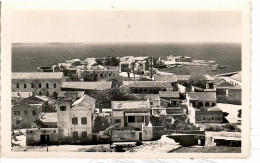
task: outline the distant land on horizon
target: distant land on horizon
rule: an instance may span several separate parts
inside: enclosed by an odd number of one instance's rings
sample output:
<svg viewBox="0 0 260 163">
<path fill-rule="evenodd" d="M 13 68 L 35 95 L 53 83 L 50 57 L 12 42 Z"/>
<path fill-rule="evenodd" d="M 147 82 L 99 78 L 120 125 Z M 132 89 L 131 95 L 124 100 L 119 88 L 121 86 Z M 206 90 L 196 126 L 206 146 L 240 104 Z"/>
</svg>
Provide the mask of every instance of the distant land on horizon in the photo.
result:
<svg viewBox="0 0 260 163">
<path fill-rule="evenodd" d="M 235 71 L 241 70 L 241 44 L 237 43 L 179 43 L 170 43 L 143 42 L 129 42 L 131 43 L 123 42 L 90 42 L 92 43 L 84 42 L 63 43 L 53 42 L 48 43 L 12 43 L 12 72 L 29 72 L 36 71 L 37 67 L 46 66 L 51 66 L 65 61 L 70 59 L 77 58 L 83 60 L 89 57 L 118 56 L 116 57 L 129 56 L 151 56 L 155 57 L 172 55 L 172 54 L 176 55 L 187 56 L 192 57 L 192 59 L 197 59 L 214 60 L 217 64 L 226 65 L 231 65 Z"/>
</svg>

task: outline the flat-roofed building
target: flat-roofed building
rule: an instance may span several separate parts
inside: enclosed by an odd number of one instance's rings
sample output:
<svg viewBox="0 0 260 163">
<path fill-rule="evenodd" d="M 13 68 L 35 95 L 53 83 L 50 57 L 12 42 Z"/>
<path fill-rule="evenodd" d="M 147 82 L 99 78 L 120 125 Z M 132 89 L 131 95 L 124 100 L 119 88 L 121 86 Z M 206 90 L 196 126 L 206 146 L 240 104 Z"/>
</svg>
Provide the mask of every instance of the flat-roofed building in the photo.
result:
<svg viewBox="0 0 260 163">
<path fill-rule="evenodd" d="M 138 101 L 112 101 L 111 105 L 112 111 L 112 120 L 114 124 L 119 124 L 120 127 L 131 127 L 135 129 L 136 130 L 142 130 L 142 124 L 148 125 L 148 124 L 150 120 L 150 105 L 149 100 L 142 100 Z"/>
</svg>

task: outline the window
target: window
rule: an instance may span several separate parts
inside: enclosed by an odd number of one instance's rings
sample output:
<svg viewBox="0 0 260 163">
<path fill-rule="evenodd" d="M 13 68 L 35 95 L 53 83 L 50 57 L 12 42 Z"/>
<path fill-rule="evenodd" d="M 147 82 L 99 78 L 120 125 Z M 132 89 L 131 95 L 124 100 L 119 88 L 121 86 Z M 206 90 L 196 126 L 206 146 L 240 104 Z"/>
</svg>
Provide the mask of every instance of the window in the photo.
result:
<svg viewBox="0 0 260 163">
<path fill-rule="evenodd" d="M 121 119 L 115 119 L 115 123 L 121 123 Z"/>
<path fill-rule="evenodd" d="M 53 133 L 56 133 L 56 130 L 53 130 Z"/>
<path fill-rule="evenodd" d="M 208 107 L 209 106 L 209 102 L 206 102 L 205 105 L 206 106 Z"/>
<path fill-rule="evenodd" d="M 73 125 L 78 124 L 78 118 L 76 117 L 74 118 L 72 118 L 72 124 L 75 124 Z"/>
<path fill-rule="evenodd" d="M 87 119 L 88 118 L 85 117 L 81 118 L 81 124 L 87 124 Z"/>
<path fill-rule="evenodd" d="M 129 124 L 130 123 L 134 123 L 135 121 L 135 117 L 133 116 L 129 116 L 128 119 Z"/>
<path fill-rule="evenodd" d="M 56 83 L 54 83 L 54 88 L 56 88 Z"/>
<path fill-rule="evenodd" d="M 138 116 L 137 119 L 138 124 L 139 123 L 143 123 L 144 121 L 144 116 Z"/>
<path fill-rule="evenodd" d="M 73 132 L 73 139 L 76 140 L 78 139 L 78 132 Z"/>
<path fill-rule="evenodd" d="M 213 102 L 212 105 L 213 106 L 215 106 L 217 104 Z"/>
<path fill-rule="evenodd" d="M 16 120 L 16 124 L 18 125 L 22 122 L 20 120 Z"/>
<path fill-rule="evenodd" d="M 34 83 L 31 83 L 31 88 L 34 88 Z"/>
<path fill-rule="evenodd" d="M 39 88 L 41 88 L 41 83 L 39 83 Z"/>
<path fill-rule="evenodd" d="M 36 111 L 34 111 L 36 110 L 32 111 L 32 115 L 36 115 Z"/>
<path fill-rule="evenodd" d="M 40 90 L 39 95 L 42 95 L 42 92 Z"/>
<path fill-rule="evenodd" d="M 212 117 L 212 120 L 215 120 L 215 117 Z"/>
<path fill-rule="evenodd" d="M 82 138 L 82 139 L 86 139 L 87 137 L 87 132 L 82 132 L 82 136 L 81 134 Z"/>
<path fill-rule="evenodd" d="M 66 111 L 66 106 L 60 106 L 60 111 Z"/>
<path fill-rule="evenodd" d="M 100 77 L 103 77 L 103 74 L 100 74 Z"/>
<path fill-rule="evenodd" d="M 28 113 L 28 111 L 24 111 L 24 115 L 27 115 Z"/>
<path fill-rule="evenodd" d="M 24 84 L 24 88 L 28 87 L 26 86 L 28 85 Z"/>
<path fill-rule="evenodd" d="M 49 84 L 47 82 L 46 84 L 46 88 L 49 88 Z"/>
<path fill-rule="evenodd" d="M 202 120 L 206 120 L 205 117 L 202 117 Z"/>
<path fill-rule="evenodd" d="M 20 111 L 15 111 L 14 114 L 16 115 L 20 115 Z"/>
<path fill-rule="evenodd" d="M 19 84 L 16 84 L 16 88 L 19 88 Z"/>
<path fill-rule="evenodd" d="M 154 106 L 153 105 L 153 102 L 150 102 L 150 107 Z"/>
</svg>

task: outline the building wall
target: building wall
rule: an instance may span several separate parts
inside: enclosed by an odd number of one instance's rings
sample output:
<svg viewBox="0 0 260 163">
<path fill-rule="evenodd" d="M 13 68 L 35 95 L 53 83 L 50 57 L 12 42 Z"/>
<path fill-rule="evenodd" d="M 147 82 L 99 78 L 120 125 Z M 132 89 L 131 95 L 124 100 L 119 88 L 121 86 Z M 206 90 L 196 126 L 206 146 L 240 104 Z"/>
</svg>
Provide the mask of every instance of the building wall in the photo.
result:
<svg viewBox="0 0 260 163">
<path fill-rule="evenodd" d="M 72 139 L 76 142 L 80 142 L 85 140 L 83 139 L 87 139 L 87 137 L 82 137 L 82 132 L 87 132 L 87 135 L 92 133 L 93 127 L 93 115 L 95 107 L 95 105 L 91 108 L 78 107 L 78 106 L 73 107 L 71 111 L 71 119 L 74 118 L 78 118 L 78 124 L 71 124 L 71 133 Z M 74 140 L 73 136 L 73 132 L 78 132 L 78 139 L 76 140 Z M 82 124 L 81 122 L 81 118 L 87 118 L 87 124 Z"/>
<path fill-rule="evenodd" d="M 34 122 L 36 118 L 38 118 L 42 111 L 42 105 L 32 105 L 24 104 L 20 104 L 12 107 L 12 126 L 14 129 L 19 128 L 31 128 L 33 123 L 33 120 Z M 19 111 L 19 115 L 15 115 L 15 112 Z M 34 115 L 33 116 L 33 112 L 34 110 L 36 114 Z M 26 113 L 27 111 L 27 115 Z"/>
<path fill-rule="evenodd" d="M 223 121 L 223 112 L 221 111 L 196 111 L 195 116 L 196 123 L 222 123 Z M 213 118 L 215 119 L 212 119 Z"/>
<path fill-rule="evenodd" d="M 104 79 L 108 78 L 115 77 L 119 76 L 119 71 L 117 70 L 94 70 L 96 71 L 91 70 L 87 70 L 87 72 L 93 80 L 95 78 L 100 79 Z"/>
<path fill-rule="evenodd" d="M 26 145 L 28 146 L 37 145 L 41 145 L 43 142 L 42 137 L 48 135 L 49 139 L 48 145 L 49 144 L 57 144 L 59 143 L 58 132 L 57 128 L 44 128 L 38 129 L 40 128 L 34 128 L 36 129 L 32 129 L 26 130 Z"/>
<path fill-rule="evenodd" d="M 176 107 L 180 106 L 180 100 L 178 99 L 169 98 L 169 99 L 164 98 L 160 98 L 161 100 L 160 99 L 161 106 L 166 108 L 169 107 Z"/>
<path fill-rule="evenodd" d="M 242 99 L 242 95 L 241 97 L 242 90 L 240 89 L 229 89 L 228 92 L 227 99 L 230 103 L 237 104 L 241 104 Z"/>
<path fill-rule="evenodd" d="M 67 137 L 70 137 L 71 135 L 71 101 L 60 101 L 58 100 L 56 104 L 57 112 L 57 123 L 59 136 L 62 141 L 67 141 Z M 61 106 L 66 106 L 66 111 L 61 111 Z"/>
<path fill-rule="evenodd" d="M 36 95 L 42 95 L 53 96 L 57 93 L 58 95 L 61 89 L 61 84 L 63 80 L 61 79 L 40 79 L 42 80 L 29 79 L 23 80 L 25 79 L 12 79 L 12 92 L 32 92 Z M 17 88 L 17 84 L 19 84 L 19 88 Z M 34 86 L 34 88 L 32 88 L 32 83 Z M 41 84 L 41 88 L 40 89 L 39 84 Z M 56 84 L 56 88 L 55 89 L 54 84 Z M 46 85 L 46 84 L 48 84 L 48 89 Z M 26 83 L 26 88 L 25 88 L 24 84 L 25 85 Z M 55 94 L 53 93 L 56 92 Z"/>
<path fill-rule="evenodd" d="M 159 99 L 157 100 L 153 100 L 149 99 L 150 103 L 150 107 L 154 107 L 161 106 L 160 100 Z"/>
<path fill-rule="evenodd" d="M 164 87 L 143 87 L 145 88 L 137 87 L 130 87 L 129 90 L 130 88 L 130 93 L 139 94 L 158 94 L 160 90 L 161 91 L 165 91 L 169 90 L 168 88 Z"/>
<path fill-rule="evenodd" d="M 221 88 L 217 88 L 217 102 L 222 103 L 239 104 L 241 104 L 242 99 L 241 94 L 241 89 L 235 89 Z"/>
</svg>

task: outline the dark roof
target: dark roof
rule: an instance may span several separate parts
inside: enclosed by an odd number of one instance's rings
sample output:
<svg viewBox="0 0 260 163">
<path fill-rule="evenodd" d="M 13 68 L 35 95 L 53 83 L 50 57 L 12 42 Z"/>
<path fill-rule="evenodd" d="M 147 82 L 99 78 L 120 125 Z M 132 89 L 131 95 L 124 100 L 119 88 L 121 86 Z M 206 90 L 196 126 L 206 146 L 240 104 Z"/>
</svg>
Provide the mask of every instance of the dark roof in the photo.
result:
<svg viewBox="0 0 260 163">
<path fill-rule="evenodd" d="M 173 83 L 173 82 L 177 82 L 177 78 L 175 74 L 169 75 L 161 75 L 155 74 L 154 76 L 154 80 L 157 81 L 165 81 Z"/>
<path fill-rule="evenodd" d="M 161 87 L 172 88 L 172 85 L 169 83 L 165 81 L 123 81 L 123 86 L 136 87 L 140 87 L 142 88 L 147 87 L 151 88 L 149 87 Z"/>
<path fill-rule="evenodd" d="M 179 92 L 177 91 L 159 91 L 159 95 L 160 97 L 171 98 L 179 98 Z"/>
<path fill-rule="evenodd" d="M 108 81 L 104 82 L 63 82 L 61 88 L 63 90 L 71 90 L 69 89 L 74 90 L 101 90 L 110 89 L 112 87 L 112 83 L 111 81 Z"/>
<path fill-rule="evenodd" d="M 62 79 L 63 75 L 63 72 L 24 72 L 20 73 L 12 73 L 12 79 Z"/>
<path fill-rule="evenodd" d="M 216 101 L 216 92 L 189 92 L 188 95 L 190 98 L 201 101 Z"/>
</svg>

